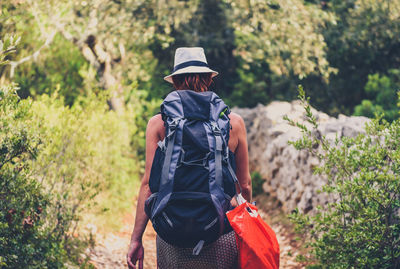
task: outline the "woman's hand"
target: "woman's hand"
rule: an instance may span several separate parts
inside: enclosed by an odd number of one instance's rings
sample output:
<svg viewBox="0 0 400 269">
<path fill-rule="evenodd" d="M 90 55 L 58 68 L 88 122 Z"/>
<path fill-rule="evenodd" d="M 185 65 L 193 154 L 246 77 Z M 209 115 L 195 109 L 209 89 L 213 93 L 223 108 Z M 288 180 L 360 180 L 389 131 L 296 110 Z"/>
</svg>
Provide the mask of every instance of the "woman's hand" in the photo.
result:
<svg viewBox="0 0 400 269">
<path fill-rule="evenodd" d="M 234 196 L 231 200 L 230 202 L 232 207 L 234 208 L 238 206 L 237 199 L 236 201 L 236 196 Z"/>
<path fill-rule="evenodd" d="M 136 264 L 138 261 L 139 265 L 138 269 L 143 269 L 144 249 L 141 241 L 131 241 L 128 252 L 127 257 L 128 268 L 131 269 L 136 269 Z"/>
</svg>

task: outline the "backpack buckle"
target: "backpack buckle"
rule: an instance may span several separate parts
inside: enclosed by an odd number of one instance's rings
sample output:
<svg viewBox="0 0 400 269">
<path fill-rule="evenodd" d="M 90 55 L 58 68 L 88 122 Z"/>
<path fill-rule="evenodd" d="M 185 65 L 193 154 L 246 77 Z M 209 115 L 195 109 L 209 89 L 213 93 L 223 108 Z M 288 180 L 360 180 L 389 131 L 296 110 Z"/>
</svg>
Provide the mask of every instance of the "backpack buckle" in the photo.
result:
<svg viewBox="0 0 400 269">
<path fill-rule="evenodd" d="M 179 123 L 180 119 L 173 119 L 171 123 L 168 126 L 169 132 L 168 137 L 169 137 L 174 134 L 175 131 Z"/>
<path fill-rule="evenodd" d="M 165 139 L 161 140 L 163 141 L 159 141 L 157 142 L 159 149 L 160 147 L 161 151 L 165 152 L 166 150 Z"/>
<path fill-rule="evenodd" d="M 179 121 L 178 119 L 172 119 L 174 120 L 170 123 L 172 124 L 169 124 L 169 129 L 172 131 L 174 131 L 178 125 Z"/>
<path fill-rule="evenodd" d="M 224 158 L 223 156 L 223 161 L 228 162 L 229 160 L 229 149 L 226 145 L 225 149 Z"/>
<path fill-rule="evenodd" d="M 212 131 L 215 136 L 221 136 L 221 131 L 219 127 L 216 123 L 217 122 L 211 122 Z"/>
</svg>

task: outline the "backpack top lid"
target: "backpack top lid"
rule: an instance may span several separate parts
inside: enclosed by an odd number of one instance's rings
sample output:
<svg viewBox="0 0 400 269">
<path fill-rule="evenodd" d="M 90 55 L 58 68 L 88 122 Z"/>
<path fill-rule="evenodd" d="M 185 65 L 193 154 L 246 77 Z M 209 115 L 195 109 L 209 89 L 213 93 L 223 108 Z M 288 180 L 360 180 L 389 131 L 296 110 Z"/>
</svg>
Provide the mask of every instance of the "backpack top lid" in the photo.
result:
<svg viewBox="0 0 400 269">
<path fill-rule="evenodd" d="M 226 105 L 218 95 L 211 91 L 201 92 L 196 92 L 192 90 L 177 90 L 168 94 L 164 100 L 161 106 L 161 113 L 163 117 L 176 118 L 183 118 L 195 120 L 208 120 L 217 121 L 220 116 L 220 113 L 225 110 L 230 111 Z"/>
</svg>

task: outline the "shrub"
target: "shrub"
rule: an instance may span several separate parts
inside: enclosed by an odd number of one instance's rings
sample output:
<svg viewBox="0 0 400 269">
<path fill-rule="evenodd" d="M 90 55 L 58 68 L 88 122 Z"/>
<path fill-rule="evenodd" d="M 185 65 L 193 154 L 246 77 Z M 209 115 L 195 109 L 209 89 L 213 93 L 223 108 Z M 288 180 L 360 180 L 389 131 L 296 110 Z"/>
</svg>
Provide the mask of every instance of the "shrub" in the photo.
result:
<svg viewBox="0 0 400 269">
<path fill-rule="evenodd" d="M 400 202 L 400 121 L 396 120 L 391 123 L 386 122 L 381 116 L 371 121 L 366 127 L 366 133 L 359 135 L 355 138 L 344 137 L 336 140 L 333 144 L 329 144 L 324 136 L 319 135 L 318 128 L 315 117 L 312 113 L 304 92 L 300 86 L 300 98 L 304 105 L 308 122 L 313 126 L 311 130 L 304 125 L 292 121 L 286 118 L 291 124 L 300 127 L 304 135 L 302 139 L 291 143 L 298 149 L 305 149 L 319 157 L 321 161 L 321 165 L 315 169 L 316 173 L 327 176 L 328 182 L 321 190 L 336 198 L 336 201 L 317 208 L 313 215 L 305 215 L 297 211 L 290 216 L 296 225 L 297 231 L 304 235 L 310 250 L 309 255 L 298 257 L 309 264 L 309 268 L 400 268 L 400 218 L 399 214 Z"/>
<path fill-rule="evenodd" d="M 263 188 L 263 184 L 265 181 L 262 177 L 258 172 L 255 171 L 251 173 L 252 185 L 252 192 L 253 196 L 256 196 L 263 193 L 264 192 Z"/>
<path fill-rule="evenodd" d="M 31 117 L 31 104 L 29 100 L 22 101 L 17 97 L 15 85 L 1 85 L 0 90 L 0 250 L 0 268 L 61 268 L 67 257 L 64 247 L 64 240 L 60 239 L 61 234 L 51 229 L 45 224 L 49 220 L 46 212 L 50 205 L 50 195 L 43 192 L 40 185 L 32 176 L 30 162 L 36 158 L 42 142 L 35 129 Z"/>
<path fill-rule="evenodd" d="M 139 182 L 139 173 L 142 166 L 140 160 L 143 156 L 135 151 L 132 144 L 140 151 L 139 146 L 144 138 L 144 133 L 135 121 L 141 111 L 130 106 L 121 115 L 109 109 L 106 101 L 109 96 L 104 92 L 97 95 L 88 93 L 87 97 L 79 97 L 76 103 L 70 107 L 65 105 L 62 97 L 56 94 L 39 96 L 32 104 L 32 112 L 34 121 L 40 126 L 40 131 L 43 142 L 40 153 L 32 165 L 34 176 L 41 182 L 46 191 L 54 193 L 54 206 L 51 213 L 55 220 L 62 211 L 64 218 L 53 224 L 55 229 L 61 229 L 65 232 L 76 229 L 76 223 L 84 213 L 92 212 L 92 217 L 109 210 L 108 219 L 114 219 L 117 212 L 131 207 L 133 194 Z"/>
<path fill-rule="evenodd" d="M 366 93 L 370 100 L 367 99 L 363 100 L 361 104 L 355 107 L 354 115 L 361 115 L 373 118 L 376 112 L 379 114 L 384 113 L 384 118 L 389 121 L 399 118 L 399 114 L 396 105 L 396 91 L 399 92 L 400 88 L 400 70 L 396 69 L 392 69 L 388 71 L 388 75 L 381 75 L 377 73 L 372 75 L 368 75 L 368 81 L 366 84 L 364 89 Z"/>
</svg>

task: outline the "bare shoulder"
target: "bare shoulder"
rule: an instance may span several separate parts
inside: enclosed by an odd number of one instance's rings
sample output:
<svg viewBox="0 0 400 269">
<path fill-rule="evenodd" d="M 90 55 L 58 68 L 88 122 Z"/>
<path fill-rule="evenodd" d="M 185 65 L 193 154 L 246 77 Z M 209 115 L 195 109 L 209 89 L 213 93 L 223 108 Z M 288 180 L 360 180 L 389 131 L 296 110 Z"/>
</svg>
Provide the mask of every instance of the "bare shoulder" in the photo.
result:
<svg viewBox="0 0 400 269">
<path fill-rule="evenodd" d="M 240 152 L 238 152 L 238 148 L 244 143 L 245 146 L 246 144 L 246 131 L 244 121 L 242 117 L 239 114 L 232 112 L 229 115 L 230 121 L 231 127 L 232 125 L 231 135 L 229 141 L 229 148 L 236 154 L 240 154 Z"/>
<path fill-rule="evenodd" d="M 155 133 L 161 139 L 163 138 L 165 130 L 164 127 L 164 123 L 162 119 L 161 114 L 157 114 L 155 115 L 149 119 L 147 126 L 147 132 Z"/>
<path fill-rule="evenodd" d="M 232 126 L 232 130 L 235 131 L 241 131 L 245 130 L 245 126 L 243 118 L 238 114 L 234 112 L 231 112 L 229 115 L 231 124 Z"/>
<path fill-rule="evenodd" d="M 149 119 L 148 124 L 149 125 L 158 125 L 163 124 L 163 120 L 162 119 L 161 114 L 157 114 L 155 115 Z"/>
</svg>

